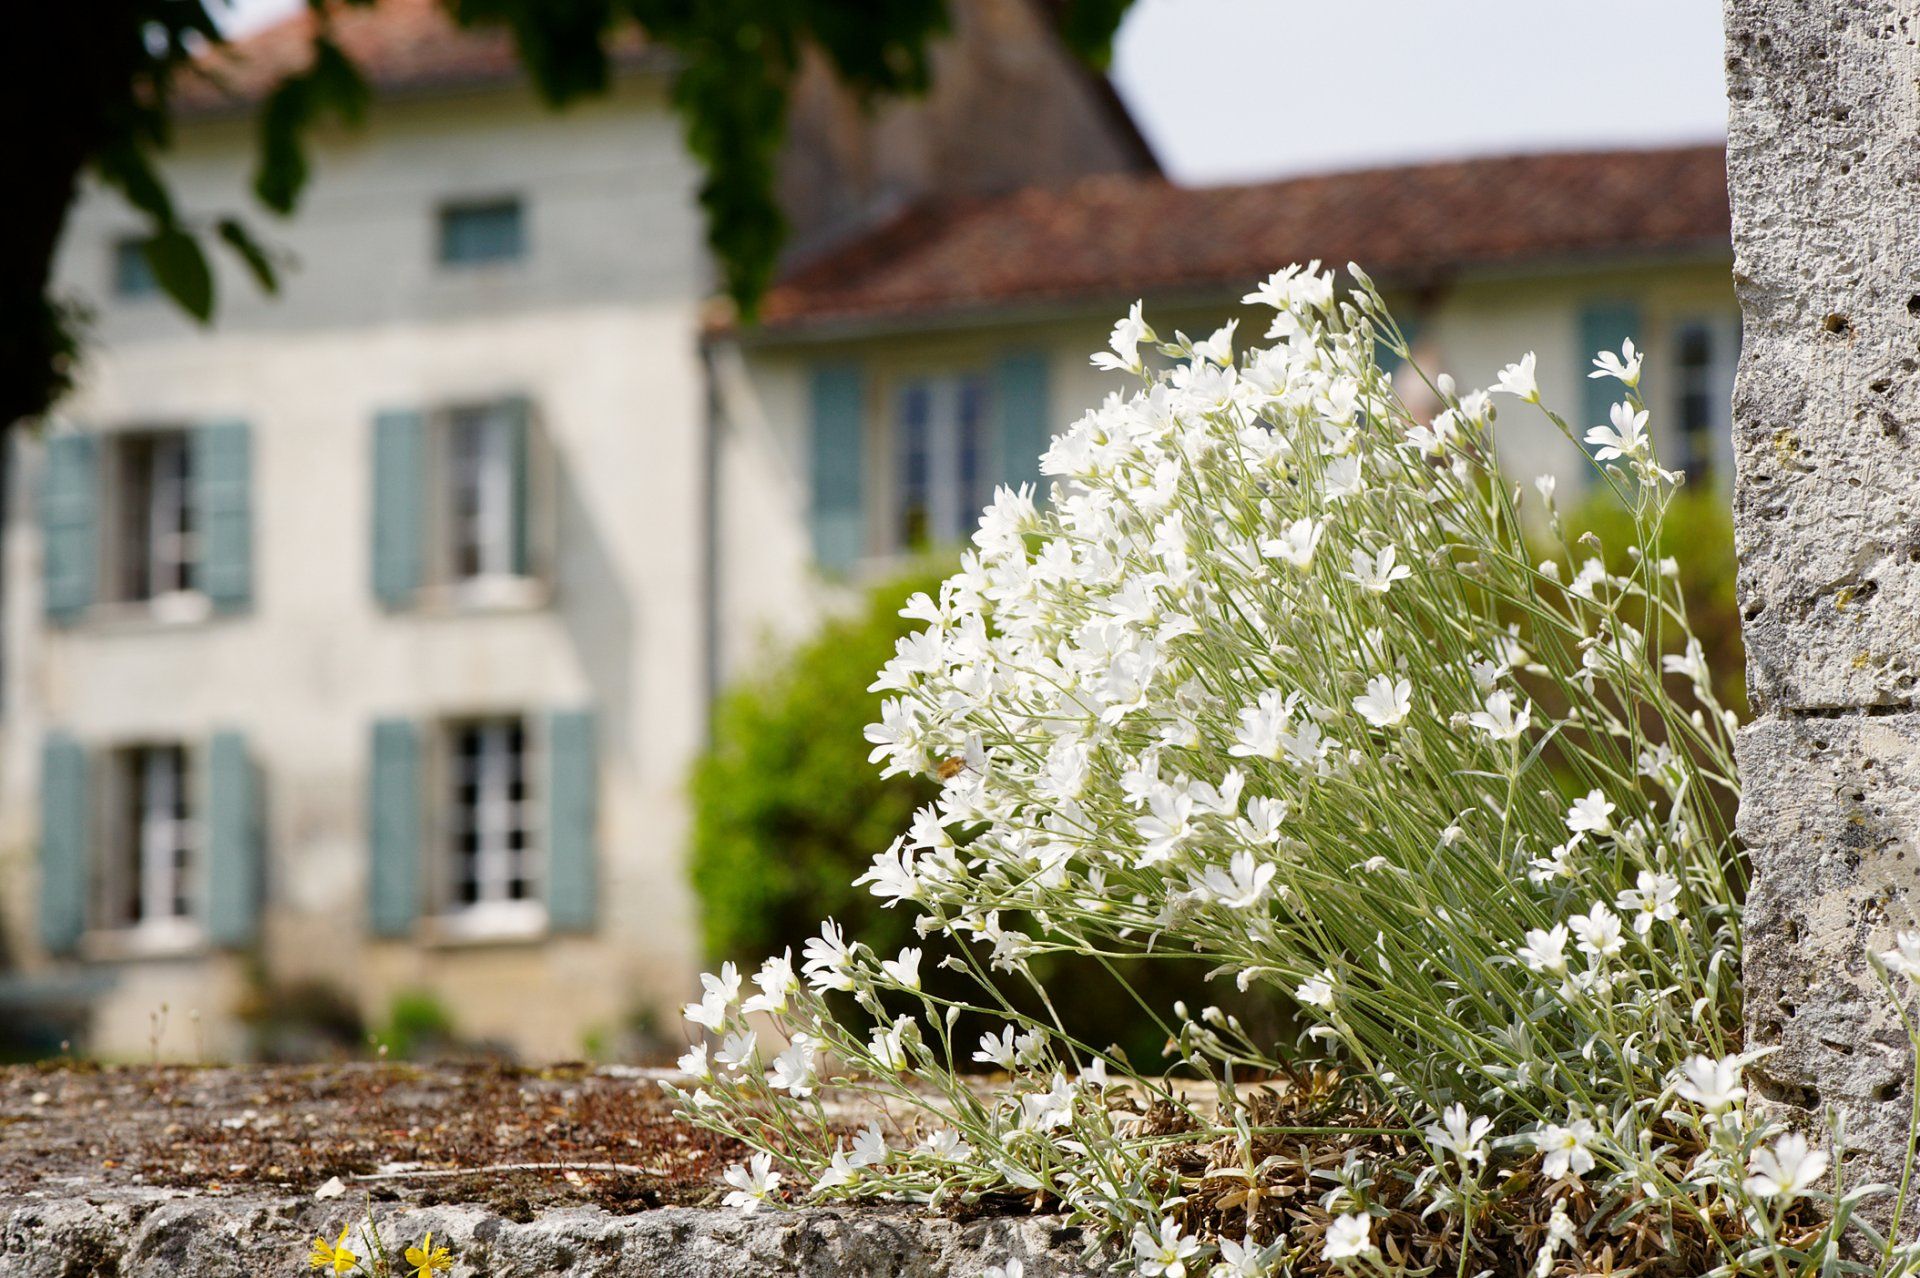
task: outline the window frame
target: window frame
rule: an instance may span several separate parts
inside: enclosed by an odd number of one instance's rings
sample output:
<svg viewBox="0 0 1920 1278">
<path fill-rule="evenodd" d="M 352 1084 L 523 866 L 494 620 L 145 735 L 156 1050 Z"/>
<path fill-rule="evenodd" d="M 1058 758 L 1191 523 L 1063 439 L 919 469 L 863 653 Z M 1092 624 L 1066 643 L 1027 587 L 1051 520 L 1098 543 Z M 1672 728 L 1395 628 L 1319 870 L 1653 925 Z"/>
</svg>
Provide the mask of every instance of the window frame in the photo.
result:
<svg viewBox="0 0 1920 1278">
<path fill-rule="evenodd" d="M 1000 470 L 1000 430 L 992 372 L 984 367 L 961 365 L 903 370 L 884 381 L 871 450 L 878 463 L 875 469 L 879 544 L 884 555 L 896 558 L 964 544 L 974 529 L 978 513 L 990 499 Z M 915 396 L 925 396 L 924 436 L 925 472 L 919 483 L 926 491 L 921 532 L 913 530 L 906 465 L 909 455 L 909 404 Z M 968 441 L 961 427 L 971 421 L 971 467 L 967 465 Z M 972 415 L 966 413 L 969 392 L 974 396 Z"/>
<path fill-rule="evenodd" d="M 548 461 L 539 415 L 524 397 L 508 395 L 446 402 L 425 413 L 422 578 L 419 600 L 428 607 L 457 611 L 529 609 L 544 605 L 549 599 L 548 567 L 553 507 Z M 466 574 L 458 570 L 458 434 L 481 424 L 495 437 L 494 463 L 505 462 L 491 485 L 500 510 L 494 535 L 507 569 Z M 512 468 L 512 414 L 516 404 L 526 404 L 518 495 Z M 517 571 L 513 566 L 516 512 L 526 525 L 517 532 L 524 543 L 525 562 Z"/>
<path fill-rule="evenodd" d="M 107 957 L 119 954 L 161 954 L 194 950 L 206 943 L 206 780 L 204 753 L 182 739 L 143 738 L 116 743 L 98 752 L 100 778 L 87 798 L 91 814 L 87 844 L 91 880 L 87 937 L 94 952 Z M 172 794 L 178 813 L 158 819 L 148 808 L 160 780 L 156 763 L 170 760 Z M 161 824 L 173 825 L 171 848 L 160 848 Z M 160 898 L 171 898 L 169 909 L 154 909 Z M 161 863 L 162 852 L 173 864 Z"/>
<path fill-rule="evenodd" d="M 547 930 L 544 765 L 548 748 L 538 733 L 538 715 L 518 710 L 479 710 L 442 717 L 430 723 L 427 756 L 428 845 L 423 868 L 427 878 L 427 911 L 436 937 L 458 941 L 544 937 Z M 464 826 L 459 799 L 460 737 L 467 732 L 498 733 L 516 729 L 519 735 L 519 795 L 513 819 L 521 836 L 518 867 L 510 866 L 515 849 L 506 846 L 465 850 L 459 845 Z M 462 900 L 467 857 L 475 857 L 479 890 L 474 901 Z M 496 890 L 516 877 L 526 885 L 524 896 Z M 475 821 L 486 796 L 476 794 Z M 501 875 L 502 861 L 518 874 Z"/>
<path fill-rule="evenodd" d="M 203 558 L 205 530 L 200 526 L 194 469 L 196 460 L 192 427 L 156 422 L 102 432 L 101 447 L 96 608 L 168 622 L 199 621 L 211 615 L 212 603 L 198 583 Z M 164 489 L 155 482 L 157 457 L 172 458 L 174 473 Z M 160 543 L 171 536 L 187 543 L 167 558 L 160 555 Z M 156 526 L 162 503 L 171 507 L 173 529 Z M 163 589 L 156 586 L 168 570 L 176 575 L 178 584 Z"/>
<path fill-rule="evenodd" d="M 443 200 L 436 206 L 434 262 L 438 270 L 454 272 L 482 271 L 508 269 L 527 261 L 532 253 L 528 231 L 528 202 L 522 194 L 509 193 L 489 196 L 463 197 Z M 505 214 L 511 221 L 510 235 L 503 235 L 501 228 L 469 228 L 463 233 L 457 225 L 460 219 L 493 217 Z M 487 245 L 491 236 L 500 238 L 505 248 L 497 248 Z"/>
<path fill-rule="evenodd" d="M 1666 398 L 1671 421 L 1668 464 L 1686 472 L 1690 485 L 1731 483 L 1732 458 L 1731 443 L 1732 419 L 1731 398 L 1741 339 L 1739 315 L 1716 310 L 1678 313 L 1666 326 L 1662 366 L 1658 371 L 1672 386 Z M 1681 348 L 1689 333 L 1703 333 L 1707 341 L 1707 359 L 1704 364 L 1682 365 Z M 1686 417 L 1688 398 L 1695 393 L 1703 396 L 1713 416 L 1700 428 L 1689 428 Z M 1704 441 L 1704 451 L 1696 455 L 1693 446 L 1696 440 Z M 1705 382 L 1704 388 L 1690 384 L 1695 377 Z"/>
<path fill-rule="evenodd" d="M 115 300 L 126 302 L 141 302 L 160 298 L 164 292 L 145 252 L 146 237 L 135 233 L 115 235 L 110 242 L 108 253 L 108 292 Z"/>
</svg>

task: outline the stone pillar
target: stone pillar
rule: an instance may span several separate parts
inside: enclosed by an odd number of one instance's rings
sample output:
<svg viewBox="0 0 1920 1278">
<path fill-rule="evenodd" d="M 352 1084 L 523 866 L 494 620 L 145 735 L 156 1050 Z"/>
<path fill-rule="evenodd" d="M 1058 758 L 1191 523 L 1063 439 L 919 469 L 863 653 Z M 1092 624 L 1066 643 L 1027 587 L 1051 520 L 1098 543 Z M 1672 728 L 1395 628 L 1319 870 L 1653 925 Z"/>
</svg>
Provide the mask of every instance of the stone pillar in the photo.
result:
<svg viewBox="0 0 1920 1278">
<path fill-rule="evenodd" d="M 1755 719 L 1738 740 L 1744 799 L 1738 825 L 1754 863 L 1745 942 L 1749 1046 L 1777 1049 L 1754 1070 L 1759 1100 L 1819 1125 L 1829 1105 L 1842 1116 L 1859 1160 L 1847 1179 L 1896 1178 L 1908 1139 L 1911 1064 L 1906 1039 L 1865 963 L 1899 929 L 1920 926 L 1920 372 L 1920 0 L 1725 0 L 1726 69 L 1730 104 L 1729 173 L 1737 290 L 1744 314 L 1744 338 L 1734 403 L 1739 590 Z"/>
</svg>

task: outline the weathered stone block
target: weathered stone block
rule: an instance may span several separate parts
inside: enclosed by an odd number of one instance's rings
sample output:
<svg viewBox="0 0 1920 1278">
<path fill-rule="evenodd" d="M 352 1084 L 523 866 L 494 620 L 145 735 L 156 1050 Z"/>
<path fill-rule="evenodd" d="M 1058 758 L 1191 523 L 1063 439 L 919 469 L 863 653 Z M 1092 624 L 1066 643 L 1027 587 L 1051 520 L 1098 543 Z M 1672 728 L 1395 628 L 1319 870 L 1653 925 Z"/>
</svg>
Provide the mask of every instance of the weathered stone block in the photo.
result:
<svg viewBox="0 0 1920 1278">
<path fill-rule="evenodd" d="M 1920 686 L 1920 168 L 1912 160 L 1920 140 L 1920 98 L 1912 92 L 1920 18 L 1909 4 L 1854 0 L 1728 0 L 1725 10 L 1730 127 L 1729 159 L 1736 283 L 1746 325 L 1735 397 L 1736 529 L 1751 688 L 1757 708 L 1794 710 L 1916 703 Z"/>
<path fill-rule="evenodd" d="M 1041 1218 L 1005 1218 L 964 1223 L 894 1209 L 769 1211 L 747 1216 L 731 1211 L 664 1209 L 617 1217 L 592 1208 L 559 1209 L 520 1223 L 472 1206 L 408 1207 L 374 1204 L 382 1237 L 414 1241 L 428 1229 L 460 1260 L 452 1277 L 519 1278 L 975 1278 L 986 1266 L 1019 1256 L 1030 1278 L 1087 1278 L 1093 1271 L 1078 1261 L 1078 1231 Z M 75 1275 L 115 1275 L 119 1278 L 251 1278 L 255 1275 L 305 1273 L 308 1243 L 321 1231 L 331 1239 L 356 1210 L 347 1199 L 319 1205 L 309 1197 L 211 1196 L 202 1191 L 68 1189 L 0 1202 L 0 1278 L 71 1278 Z"/>
<path fill-rule="evenodd" d="M 1747 942 L 1744 967 L 1749 1046 L 1777 1049 L 1751 1072 L 1761 1101 L 1819 1124 L 1829 1104 L 1845 1118 L 1849 1141 L 1867 1164 L 1852 1176 L 1898 1177 L 1910 1118 L 1912 1055 L 1895 1011 L 1867 965 L 1868 952 L 1889 947 L 1895 930 L 1920 926 L 1920 713 L 1763 719 L 1741 730 L 1737 759 L 1747 786 L 1738 825 L 1752 857 L 1754 880 L 1745 916 Z"/>
</svg>

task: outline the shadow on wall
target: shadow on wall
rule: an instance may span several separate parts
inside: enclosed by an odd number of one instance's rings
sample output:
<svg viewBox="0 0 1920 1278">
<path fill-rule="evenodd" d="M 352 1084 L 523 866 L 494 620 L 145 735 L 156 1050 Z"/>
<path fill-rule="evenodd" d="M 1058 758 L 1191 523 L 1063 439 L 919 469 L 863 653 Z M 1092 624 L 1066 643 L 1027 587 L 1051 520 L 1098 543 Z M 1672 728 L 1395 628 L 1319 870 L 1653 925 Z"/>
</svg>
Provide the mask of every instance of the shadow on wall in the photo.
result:
<svg viewBox="0 0 1920 1278">
<path fill-rule="evenodd" d="M 636 757 L 632 712 L 634 655 L 637 649 L 637 602 L 631 598 L 585 499 L 573 467 L 563 454 L 555 462 L 556 545 L 563 548 L 554 565 L 555 606 L 585 675 L 608 755 L 630 761 Z"/>
</svg>

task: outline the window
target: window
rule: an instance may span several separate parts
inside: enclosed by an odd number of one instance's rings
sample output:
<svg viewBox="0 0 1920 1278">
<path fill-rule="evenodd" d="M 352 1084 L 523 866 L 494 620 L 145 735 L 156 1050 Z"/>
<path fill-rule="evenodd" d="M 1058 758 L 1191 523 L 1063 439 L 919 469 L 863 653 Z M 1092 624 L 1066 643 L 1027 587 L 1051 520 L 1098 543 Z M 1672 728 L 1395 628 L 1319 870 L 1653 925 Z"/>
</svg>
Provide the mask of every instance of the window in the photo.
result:
<svg viewBox="0 0 1920 1278">
<path fill-rule="evenodd" d="M 108 897 L 105 922 L 109 927 L 164 932 L 189 926 L 194 915 L 193 886 L 198 832 L 191 807 L 188 751 L 178 743 L 124 748 L 109 754 L 110 773 L 106 876 Z"/>
<path fill-rule="evenodd" d="M 450 874 L 449 912 L 506 915 L 537 905 L 533 869 L 528 737 L 525 721 L 515 716 L 456 722 L 447 728 L 446 844 Z"/>
<path fill-rule="evenodd" d="M 454 410 L 448 417 L 445 434 L 447 491 L 446 550 L 447 578 L 454 583 L 518 576 L 521 572 L 519 548 L 521 445 L 520 424 L 512 412 L 501 406 Z"/>
<path fill-rule="evenodd" d="M 1674 330 L 1673 359 L 1675 388 L 1676 454 L 1673 464 L 1686 472 L 1691 483 L 1707 482 L 1730 446 L 1732 377 L 1738 347 L 1737 327 L 1705 318 L 1680 322 Z"/>
<path fill-rule="evenodd" d="M 900 388 L 892 425 L 893 479 L 889 534 L 893 544 L 904 550 L 964 540 L 991 494 L 991 425 L 988 415 L 988 383 L 984 374 L 913 379 Z"/>
<path fill-rule="evenodd" d="M 192 453 L 186 431 L 164 431 L 126 435 L 114 441 L 112 518 L 116 521 L 111 579 L 116 597 L 123 601 L 154 601 L 195 591 L 199 540 L 192 494 Z"/>
<path fill-rule="evenodd" d="M 523 205 L 519 199 L 501 199 L 492 201 L 452 204 L 443 207 L 439 213 L 439 261 L 447 266 L 469 266 L 518 260 L 525 256 Z"/>
<path fill-rule="evenodd" d="M 138 237 L 125 237 L 115 241 L 112 247 L 112 292 L 121 298 L 141 298 L 155 296 L 160 292 L 158 281 L 146 256 L 144 240 Z"/>
</svg>

